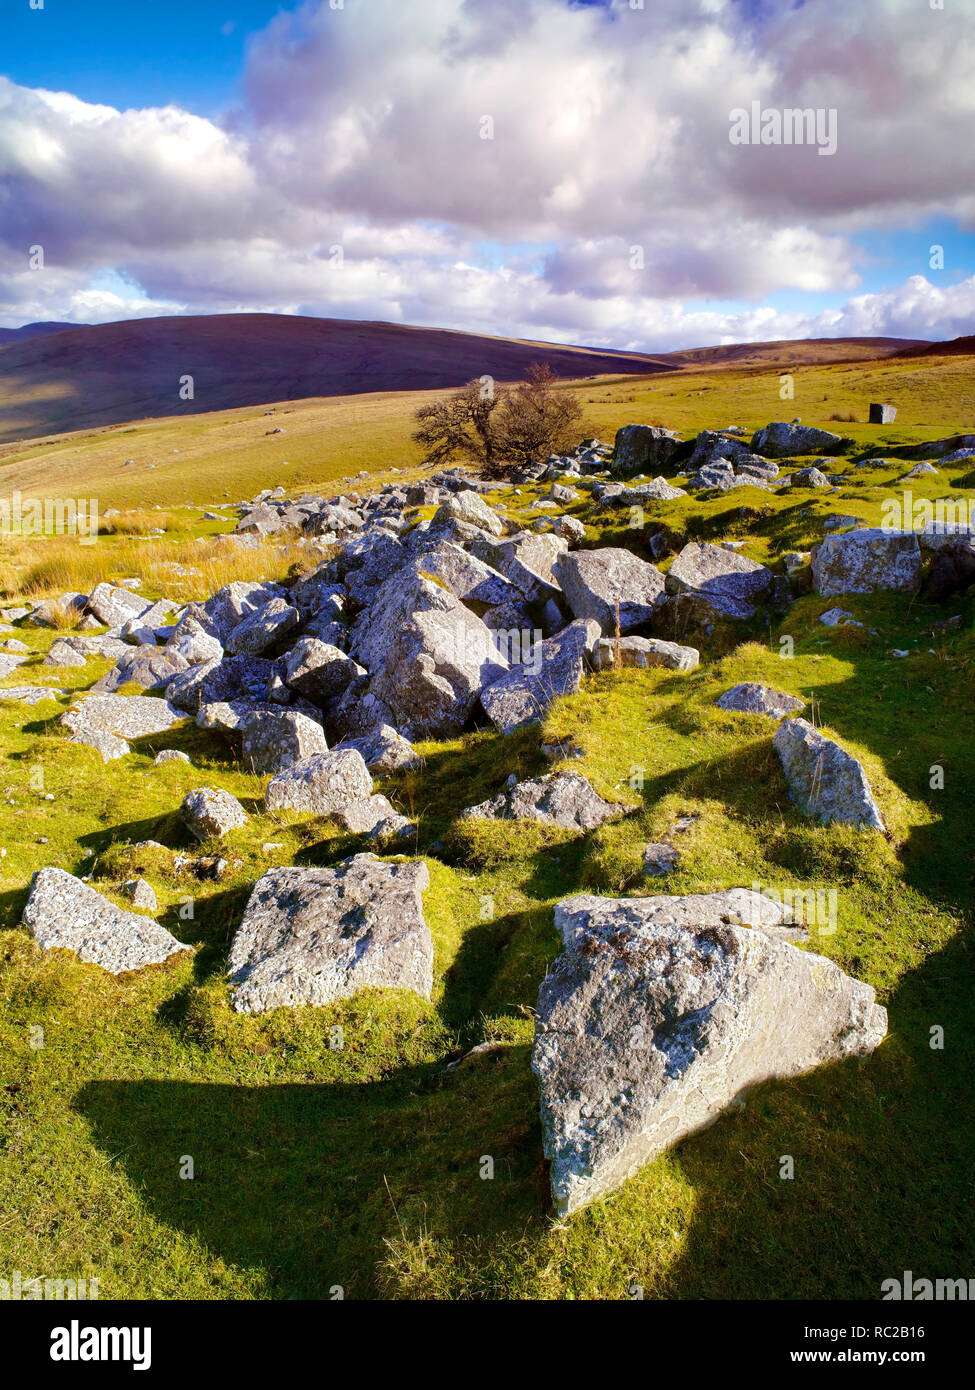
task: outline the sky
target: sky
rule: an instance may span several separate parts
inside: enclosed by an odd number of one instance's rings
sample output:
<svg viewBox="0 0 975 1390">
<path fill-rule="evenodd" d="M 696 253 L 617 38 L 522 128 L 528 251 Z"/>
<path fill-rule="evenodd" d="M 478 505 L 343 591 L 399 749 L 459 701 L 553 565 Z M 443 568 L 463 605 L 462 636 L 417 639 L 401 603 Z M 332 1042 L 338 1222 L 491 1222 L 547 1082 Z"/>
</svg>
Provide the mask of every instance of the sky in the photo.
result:
<svg viewBox="0 0 975 1390">
<path fill-rule="evenodd" d="M 92 323 L 155 315 L 266 311 L 381 320 L 648 352 L 772 338 L 874 335 L 943 339 L 975 332 L 975 0 L 312 0 L 302 5 L 250 0 L 0 0 L 0 327 L 42 320 Z M 803 142 L 784 142 L 780 113 L 792 109 L 813 113 Z"/>
</svg>

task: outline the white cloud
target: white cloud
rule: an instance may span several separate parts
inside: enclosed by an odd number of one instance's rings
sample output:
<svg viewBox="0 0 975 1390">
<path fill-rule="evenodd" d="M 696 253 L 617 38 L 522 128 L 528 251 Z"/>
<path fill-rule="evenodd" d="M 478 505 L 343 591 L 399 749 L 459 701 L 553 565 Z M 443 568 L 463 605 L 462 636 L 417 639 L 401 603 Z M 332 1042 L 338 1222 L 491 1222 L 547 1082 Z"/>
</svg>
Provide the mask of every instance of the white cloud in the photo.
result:
<svg viewBox="0 0 975 1390">
<path fill-rule="evenodd" d="M 0 80 L 0 321 L 261 309 L 379 318 L 659 350 L 728 339 L 794 336 L 807 331 L 945 336 L 966 331 L 972 311 L 971 281 L 941 289 L 918 276 L 881 294 L 857 294 L 862 254 L 852 238 L 873 228 L 912 225 L 938 213 L 975 226 L 975 147 L 971 140 L 975 35 L 958 6 L 939 13 L 913 0 L 817 0 L 765 9 L 760 24 L 733 0 L 648 0 L 645 10 L 568 5 L 564 0 L 346 0 L 342 10 L 318 2 L 278 16 L 249 45 L 242 105 L 219 124 L 174 107 L 124 111 Z M 836 107 L 838 153 L 825 159 L 812 148 L 731 146 L 728 113 L 757 99 L 768 105 Z M 785 291 L 833 295 L 836 307 L 817 317 L 775 311 L 761 301 Z M 98 276 L 109 267 L 129 278 L 131 293 L 104 289 Z M 46 269 L 28 272 L 27 250 L 43 245 Z M 485 116 L 492 117 L 494 139 L 480 139 Z"/>
</svg>

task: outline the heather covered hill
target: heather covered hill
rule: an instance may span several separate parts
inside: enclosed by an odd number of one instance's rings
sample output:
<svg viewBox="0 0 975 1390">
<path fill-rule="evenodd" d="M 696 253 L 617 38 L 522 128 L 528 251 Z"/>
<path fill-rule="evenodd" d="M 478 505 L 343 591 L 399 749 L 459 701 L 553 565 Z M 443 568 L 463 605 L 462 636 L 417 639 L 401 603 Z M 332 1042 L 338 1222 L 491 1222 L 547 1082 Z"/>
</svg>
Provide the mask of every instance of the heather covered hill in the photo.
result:
<svg viewBox="0 0 975 1390">
<path fill-rule="evenodd" d="M 269 314 L 225 315 L 142 319 L 53 331 L 58 325 L 29 325 L 6 342 L 0 335 L 0 440 L 12 440 L 154 417 L 182 416 L 278 401 L 454 387 L 486 373 L 503 382 L 521 378 L 533 361 L 545 360 L 559 377 L 575 379 L 618 374 L 646 376 L 689 366 L 773 367 L 882 358 L 917 344 L 903 339 L 837 339 L 729 345 L 656 355 L 510 339 L 398 324 Z M 181 380 L 193 377 L 193 398 L 181 398 Z"/>
</svg>

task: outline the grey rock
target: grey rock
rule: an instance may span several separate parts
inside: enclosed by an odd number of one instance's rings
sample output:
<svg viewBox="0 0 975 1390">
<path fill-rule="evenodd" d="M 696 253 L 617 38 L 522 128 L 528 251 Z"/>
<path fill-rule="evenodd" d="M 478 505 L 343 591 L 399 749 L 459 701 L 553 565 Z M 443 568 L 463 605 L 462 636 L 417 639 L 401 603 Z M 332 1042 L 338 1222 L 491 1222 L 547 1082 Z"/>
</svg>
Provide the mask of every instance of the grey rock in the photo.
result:
<svg viewBox="0 0 975 1390">
<path fill-rule="evenodd" d="M 643 857 L 643 872 L 646 877 L 664 877 L 673 872 L 677 866 L 679 859 L 678 851 L 671 845 L 665 842 L 655 842 L 645 846 Z"/>
<path fill-rule="evenodd" d="M 878 590 L 913 592 L 919 587 L 921 576 L 921 553 L 917 535 L 912 531 L 896 531 L 879 528 L 865 528 L 827 537 L 812 552 L 811 564 L 814 587 L 820 595 L 831 596 L 848 593 L 868 593 Z"/>
<path fill-rule="evenodd" d="M 0 689 L 0 699 L 11 700 L 25 703 L 31 706 L 46 700 L 57 700 L 62 692 L 53 688 L 40 686 L 22 686 Z"/>
<path fill-rule="evenodd" d="M 94 692 L 110 694 L 129 682 L 147 690 L 164 689 L 176 673 L 188 669 L 188 662 L 175 651 L 162 648 L 133 648 L 120 659 L 114 668 L 91 687 Z"/>
<path fill-rule="evenodd" d="M 558 904 L 555 921 L 567 948 L 540 987 L 532 1065 L 540 1086 L 543 1141 L 556 1209 L 564 1216 L 617 1188 L 638 1169 L 684 1137 L 715 1121 L 741 1093 L 766 1080 L 796 1076 L 828 1061 L 869 1054 L 885 1037 L 887 1020 L 870 987 L 847 976 L 830 960 L 799 949 L 783 936 L 784 908 L 757 895 L 740 892 L 737 900 L 759 899 L 745 914 L 759 918 L 754 927 L 738 925 L 726 894 L 617 900 L 580 895 Z"/>
<path fill-rule="evenodd" d="M 817 467 L 808 467 L 793 472 L 790 483 L 791 487 L 818 488 L 825 488 L 830 486 L 830 481 Z"/>
<path fill-rule="evenodd" d="M 334 869 L 274 867 L 256 883 L 231 947 L 228 964 L 233 1006 L 238 1012 L 257 1013 L 280 1007 L 329 1004 L 366 988 L 406 989 L 429 999 L 433 980 L 433 942 L 423 914 L 422 896 L 430 881 L 424 861 L 383 862 L 370 855 L 356 855 Z"/>
<path fill-rule="evenodd" d="M 154 890 L 146 880 L 140 877 L 123 883 L 123 891 L 136 907 L 148 912 L 158 912 L 158 901 Z"/>
<path fill-rule="evenodd" d="M 495 536 L 502 536 L 506 527 L 501 519 L 476 492 L 465 490 L 455 494 L 439 508 L 433 519 L 433 525 L 435 529 L 439 522 L 454 520 L 467 523 Z"/>
<path fill-rule="evenodd" d="M 152 607 L 151 602 L 140 595 L 126 589 L 114 586 L 108 583 L 99 583 L 87 599 L 87 611 L 101 623 L 110 628 L 119 628 L 131 619 L 140 617 Z"/>
<path fill-rule="evenodd" d="M 687 452 L 688 448 L 677 434 L 664 428 L 639 424 L 631 424 L 620 428 L 616 433 L 612 466 L 612 471 L 616 476 L 629 477 L 658 468 L 675 466 L 681 455 Z"/>
<path fill-rule="evenodd" d="M 554 572 L 575 617 L 596 620 L 605 634 L 615 632 L 618 602 L 620 629 L 625 634 L 650 623 L 655 606 L 664 593 L 664 577 L 656 568 L 624 549 L 608 547 L 596 550 L 577 551 L 561 556 L 554 566 Z"/>
<path fill-rule="evenodd" d="M 401 768 L 419 766 L 421 758 L 410 742 L 389 725 L 382 725 L 360 739 L 350 739 L 345 746 L 354 749 L 360 753 L 369 771 L 380 775 L 393 772 Z"/>
<path fill-rule="evenodd" d="M 812 816 L 824 824 L 847 824 L 883 831 L 885 827 L 865 772 L 860 762 L 802 718 L 785 719 L 776 732 L 773 743 L 780 759 L 792 799 L 806 815 Z"/>
<path fill-rule="evenodd" d="M 43 950 L 59 948 L 74 951 L 82 961 L 100 966 L 114 974 L 162 963 L 175 954 L 189 949 L 150 918 L 121 909 L 75 877 L 59 868 L 49 867 L 34 873 L 22 920 Z"/>
<path fill-rule="evenodd" d="M 697 668 L 700 660 L 700 654 L 697 648 L 681 645 L 661 639 L 627 635 L 619 640 L 619 649 L 622 666 L 644 668 L 659 666 L 678 671 L 688 672 Z M 595 663 L 598 670 L 611 669 L 615 666 L 617 655 L 617 643 L 614 637 L 604 637 L 596 644 Z"/>
<path fill-rule="evenodd" d="M 58 638 L 53 642 L 44 659 L 43 665 L 54 667 L 80 667 L 86 665 L 86 657 L 75 649 L 66 639 Z M 4 670 L 3 674 L 10 674 Z"/>
<path fill-rule="evenodd" d="M 747 682 L 736 685 L 718 697 L 716 703 L 722 710 L 780 718 L 803 708 L 806 702 L 800 699 L 758 683 Z"/>
<path fill-rule="evenodd" d="M 258 656 L 297 628 L 299 624 L 298 610 L 282 599 L 277 597 L 271 599 L 245 618 L 229 635 L 225 644 L 227 650 L 237 655 Z"/>
<path fill-rule="evenodd" d="M 324 710 L 354 683 L 367 674 L 366 670 L 344 652 L 335 646 L 312 637 L 304 637 L 297 642 L 286 657 L 284 678 L 288 686 Z"/>
<path fill-rule="evenodd" d="M 242 741 L 241 760 L 244 766 L 259 775 L 276 774 L 308 758 L 328 751 L 328 745 L 322 725 L 299 712 L 289 710 L 276 710 L 272 712 L 259 711 L 250 713 L 241 722 Z"/>
<path fill-rule="evenodd" d="M 154 760 L 155 765 L 162 765 L 173 762 L 180 762 L 189 764 L 190 760 L 187 754 L 180 750 L 172 749 L 164 749 L 157 754 Z"/>
<path fill-rule="evenodd" d="M 752 451 L 771 459 L 787 458 L 811 454 L 836 455 L 849 443 L 842 437 L 831 432 L 795 423 L 773 422 L 756 432 L 751 442 Z"/>
<path fill-rule="evenodd" d="M 222 836 L 247 824 L 249 818 L 238 800 L 230 792 L 212 787 L 201 787 L 188 792 L 180 807 L 180 816 L 189 831 L 199 840 Z"/>
<path fill-rule="evenodd" d="M 332 814 L 352 801 L 371 796 L 374 784 L 360 753 L 351 748 L 338 748 L 305 759 L 278 773 L 265 790 L 265 805 L 269 811 L 284 810 L 309 813 L 321 816 Z"/>
<path fill-rule="evenodd" d="M 539 720 L 557 696 L 577 693 L 600 630 L 594 620 L 577 620 L 556 635 L 536 644 L 529 660 L 513 666 L 497 681 L 483 690 L 480 697 L 482 707 L 495 726 L 505 733 Z"/>
<path fill-rule="evenodd" d="M 392 713 L 379 721 L 392 724 L 408 738 L 449 736 L 462 730 L 481 691 L 501 676 L 508 665 L 490 629 L 454 596 L 419 574 L 396 575 L 381 588 L 371 608 L 356 620 L 350 641 L 353 654 L 370 673 L 369 692 Z"/>
<path fill-rule="evenodd" d="M 629 808 L 605 800 L 599 796 L 586 777 L 577 772 L 555 771 L 538 778 L 510 786 L 497 796 L 465 810 L 461 819 L 523 819 L 564 828 L 588 831 L 627 814 Z"/>
<path fill-rule="evenodd" d="M 667 573 L 665 585 L 668 594 L 691 597 L 717 617 L 747 619 L 755 615 L 757 607 L 771 598 L 773 574 L 760 564 L 724 547 L 705 543 L 691 542 L 684 546 Z"/>
</svg>

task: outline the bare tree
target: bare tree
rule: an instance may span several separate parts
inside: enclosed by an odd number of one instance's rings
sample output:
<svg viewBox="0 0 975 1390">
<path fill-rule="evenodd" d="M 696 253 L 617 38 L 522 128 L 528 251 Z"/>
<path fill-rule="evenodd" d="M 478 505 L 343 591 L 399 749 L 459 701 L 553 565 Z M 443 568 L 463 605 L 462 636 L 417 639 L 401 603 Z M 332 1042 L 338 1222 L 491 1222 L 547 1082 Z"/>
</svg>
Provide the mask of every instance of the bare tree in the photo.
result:
<svg viewBox="0 0 975 1390">
<path fill-rule="evenodd" d="M 501 400 L 490 377 L 470 381 L 463 388 L 446 399 L 424 405 L 417 410 L 415 417 L 417 427 L 412 438 L 425 449 L 425 463 L 440 464 L 451 461 L 458 455 L 472 459 L 487 469 L 493 468 L 495 456 L 495 441 L 491 418 Z"/>
<path fill-rule="evenodd" d="M 541 459 L 549 454 L 567 452 L 578 444 L 582 426 L 582 411 L 573 394 L 557 388 L 557 377 L 546 363 L 534 363 L 529 369 L 526 381 L 504 393 L 498 413 L 492 424 L 496 437 L 495 457 L 504 464 L 517 466 Z"/>
<path fill-rule="evenodd" d="M 502 477 L 517 466 L 575 447 L 582 429 L 582 412 L 573 395 L 556 387 L 557 378 L 547 364 L 535 363 L 529 369 L 526 381 L 513 388 L 496 389 L 490 377 L 477 378 L 446 399 L 421 406 L 415 416 L 417 427 L 412 437 L 425 449 L 425 462 L 437 464 L 448 462 L 459 456 L 477 463 L 488 477 Z"/>
</svg>

